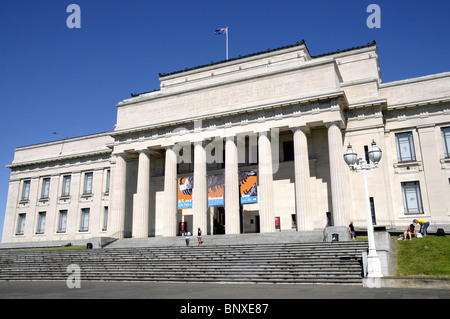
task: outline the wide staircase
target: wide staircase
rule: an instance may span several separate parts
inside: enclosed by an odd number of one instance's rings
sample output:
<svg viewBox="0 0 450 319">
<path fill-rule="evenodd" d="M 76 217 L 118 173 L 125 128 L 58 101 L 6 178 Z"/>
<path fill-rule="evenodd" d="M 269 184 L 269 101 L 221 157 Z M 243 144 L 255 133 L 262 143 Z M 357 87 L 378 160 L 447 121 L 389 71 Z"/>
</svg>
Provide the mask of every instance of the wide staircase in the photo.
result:
<svg viewBox="0 0 450 319">
<path fill-rule="evenodd" d="M 199 246 L 132 247 L 73 250 L 6 250 L 0 251 L 0 280 L 16 281 L 49 280 L 65 280 L 73 273 L 68 271 L 68 266 L 74 264 L 80 267 L 81 281 L 144 281 L 167 282 L 262 283 L 315 283 L 362 284 L 362 252 L 367 250 L 367 242 L 318 242 L 316 243 L 288 243 Z"/>
</svg>

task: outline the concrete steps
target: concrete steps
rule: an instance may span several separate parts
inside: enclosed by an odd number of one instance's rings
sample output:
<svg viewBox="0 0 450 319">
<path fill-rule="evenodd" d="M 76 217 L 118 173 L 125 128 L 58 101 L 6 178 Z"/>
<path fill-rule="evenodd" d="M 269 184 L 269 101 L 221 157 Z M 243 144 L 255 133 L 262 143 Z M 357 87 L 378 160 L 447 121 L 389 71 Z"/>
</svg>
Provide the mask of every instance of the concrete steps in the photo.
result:
<svg viewBox="0 0 450 319">
<path fill-rule="evenodd" d="M 180 282 L 216 282 L 239 283 L 325 283 L 362 284 L 362 252 L 367 250 L 367 242 L 321 242 L 319 243 L 289 243 L 234 245 L 201 246 L 184 247 L 180 246 L 111 248 L 87 250 L 21 251 L 0 251 L 0 280 L 66 280 L 71 273 L 67 273 L 67 267 L 73 263 L 81 267 L 81 280 Z"/>
</svg>

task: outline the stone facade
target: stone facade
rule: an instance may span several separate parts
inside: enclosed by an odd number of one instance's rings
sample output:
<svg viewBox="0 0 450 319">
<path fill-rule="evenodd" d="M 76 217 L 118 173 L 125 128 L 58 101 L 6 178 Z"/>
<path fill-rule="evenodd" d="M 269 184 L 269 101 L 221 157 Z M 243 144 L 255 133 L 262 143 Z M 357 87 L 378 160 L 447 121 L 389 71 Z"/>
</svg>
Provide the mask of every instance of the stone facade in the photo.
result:
<svg viewBox="0 0 450 319">
<path fill-rule="evenodd" d="M 260 232 L 320 230 L 328 225 L 347 226 L 352 219 L 356 227 L 365 228 L 365 206 L 361 175 L 350 171 L 342 157 L 349 142 L 363 160 L 373 140 L 384 152 L 378 168 L 368 172 L 369 195 L 376 224 L 401 230 L 418 217 L 430 220 L 430 230 L 450 227 L 450 199 L 446 195 L 450 189 L 450 72 L 382 84 L 376 43 L 315 57 L 309 55 L 305 42 L 294 45 L 169 74 L 160 74 L 161 89 L 133 96 L 117 105 L 117 121 L 114 131 L 18 148 L 10 168 L 11 174 L 2 243 L 63 240 L 70 241 L 94 237 L 122 237 L 180 236 L 180 223 L 184 222 L 192 234 L 200 227 L 204 234 L 232 234 Z M 257 171 L 257 203 L 240 204 L 241 172 Z M 224 204 L 218 207 L 208 207 L 208 175 L 223 174 Z M 193 177 L 192 208 L 177 209 L 178 179 L 182 177 Z"/>
</svg>

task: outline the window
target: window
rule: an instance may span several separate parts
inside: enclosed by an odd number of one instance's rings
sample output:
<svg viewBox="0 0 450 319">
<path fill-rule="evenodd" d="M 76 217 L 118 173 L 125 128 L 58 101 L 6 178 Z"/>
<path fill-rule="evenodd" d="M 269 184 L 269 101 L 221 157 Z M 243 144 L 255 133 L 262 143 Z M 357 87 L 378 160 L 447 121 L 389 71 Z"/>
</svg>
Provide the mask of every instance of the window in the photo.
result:
<svg viewBox="0 0 450 319">
<path fill-rule="evenodd" d="M 84 188 L 83 195 L 87 195 L 92 194 L 92 190 L 93 174 L 92 172 L 88 172 L 90 173 L 85 173 L 84 180 Z"/>
<path fill-rule="evenodd" d="M 421 198 L 420 185 L 418 181 L 411 182 L 401 182 L 403 197 L 404 209 L 405 213 L 423 213 L 422 200 Z"/>
<path fill-rule="evenodd" d="M 80 228 L 80 232 L 87 232 L 89 228 L 89 218 L 90 210 L 89 208 L 86 208 L 82 209 Z"/>
<path fill-rule="evenodd" d="M 403 133 L 399 133 L 395 134 L 396 139 L 396 143 L 398 155 L 398 161 L 401 162 L 416 161 L 415 154 L 413 138 L 412 132 L 407 132 Z"/>
<path fill-rule="evenodd" d="M 106 172 L 106 182 L 105 193 L 109 193 L 110 189 L 110 171 L 109 168 Z"/>
<path fill-rule="evenodd" d="M 108 208 L 106 205 L 104 208 L 103 220 L 103 224 L 102 231 L 106 231 L 107 230 L 108 216 Z"/>
<path fill-rule="evenodd" d="M 18 219 L 17 230 L 16 235 L 23 235 L 24 233 L 25 226 L 26 214 L 24 213 L 20 214 L 19 213 Z"/>
<path fill-rule="evenodd" d="M 294 159 L 294 145 L 293 141 L 287 141 L 283 142 L 283 151 L 284 161 L 293 161 Z"/>
<path fill-rule="evenodd" d="M 64 178 L 63 179 L 62 188 L 61 196 L 64 197 L 70 196 L 70 191 L 71 175 L 66 175 L 62 177 Z"/>
<path fill-rule="evenodd" d="M 23 180 L 22 196 L 21 200 L 23 201 L 27 201 L 29 200 L 30 188 L 31 181 L 29 180 L 25 180 L 24 182 Z"/>
<path fill-rule="evenodd" d="M 450 158 L 450 127 L 446 127 L 441 129 L 442 137 L 443 141 L 444 153 L 445 158 Z"/>
<path fill-rule="evenodd" d="M 67 210 L 60 210 L 59 215 L 59 219 L 58 228 L 57 232 L 60 233 L 64 233 L 66 232 L 67 218 Z"/>
<path fill-rule="evenodd" d="M 42 182 L 41 199 L 48 199 L 49 197 L 50 182 L 50 178 L 43 178 Z"/>
<path fill-rule="evenodd" d="M 38 223 L 36 233 L 39 234 L 43 234 L 45 231 L 46 213 L 47 212 L 39 212 L 38 221 Z"/>
</svg>

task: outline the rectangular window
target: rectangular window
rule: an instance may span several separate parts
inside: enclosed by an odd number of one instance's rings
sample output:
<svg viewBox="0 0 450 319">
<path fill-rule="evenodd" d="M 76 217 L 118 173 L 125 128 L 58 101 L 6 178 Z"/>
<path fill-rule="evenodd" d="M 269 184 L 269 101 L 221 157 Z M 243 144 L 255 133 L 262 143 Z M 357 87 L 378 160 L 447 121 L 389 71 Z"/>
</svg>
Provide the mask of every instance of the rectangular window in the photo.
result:
<svg viewBox="0 0 450 319">
<path fill-rule="evenodd" d="M 89 229 L 89 221 L 90 209 L 88 208 L 84 208 L 83 210 L 82 208 L 81 219 L 80 228 L 80 232 L 87 232 Z"/>
<path fill-rule="evenodd" d="M 66 232 L 67 218 L 67 210 L 60 210 L 59 215 L 58 231 L 56 232 L 60 233 L 64 233 Z"/>
<path fill-rule="evenodd" d="M 103 224 L 102 231 L 106 231 L 107 230 L 108 216 L 108 206 L 105 206 L 104 209 L 103 220 Z"/>
<path fill-rule="evenodd" d="M 87 195 L 92 194 L 92 190 L 93 174 L 92 172 L 88 172 L 90 173 L 85 173 L 84 180 L 84 188 L 83 195 Z"/>
<path fill-rule="evenodd" d="M 20 214 L 19 213 L 18 219 L 17 230 L 16 235 L 23 235 L 24 233 L 25 226 L 26 214 L 24 213 Z"/>
<path fill-rule="evenodd" d="M 70 196 L 70 189 L 71 179 L 71 175 L 66 175 L 62 177 L 64 178 L 63 179 L 62 188 L 61 196 L 64 197 Z"/>
<path fill-rule="evenodd" d="M 38 223 L 36 233 L 39 234 L 43 234 L 45 231 L 46 216 L 46 212 L 39 212 L 38 221 Z"/>
<path fill-rule="evenodd" d="M 23 181 L 22 195 L 21 200 L 26 201 L 28 201 L 29 200 L 30 188 L 31 181 L 30 180 L 27 180 Z"/>
<path fill-rule="evenodd" d="M 109 193 L 110 189 L 110 171 L 109 168 L 106 172 L 106 182 L 105 193 Z"/>
<path fill-rule="evenodd" d="M 42 182 L 41 199 L 48 199 L 49 197 L 50 182 L 50 178 L 43 178 Z"/>
<path fill-rule="evenodd" d="M 442 137 L 443 141 L 444 153 L 445 158 L 450 158 L 450 127 L 446 127 L 441 129 Z"/>
<path fill-rule="evenodd" d="M 420 185 L 418 181 L 412 182 L 402 182 L 401 184 L 403 196 L 403 200 L 405 213 L 423 213 L 423 209 L 421 196 Z"/>
<path fill-rule="evenodd" d="M 398 161 L 401 162 L 416 161 L 414 146 L 413 137 L 412 132 L 406 132 L 404 133 L 397 133 L 395 134 L 396 142 L 398 157 Z"/>
<path fill-rule="evenodd" d="M 283 151 L 284 161 L 293 161 L 294 159 L 294 145 L 293 141 L 287 141 L 283 142 Z"/>
</svg>

